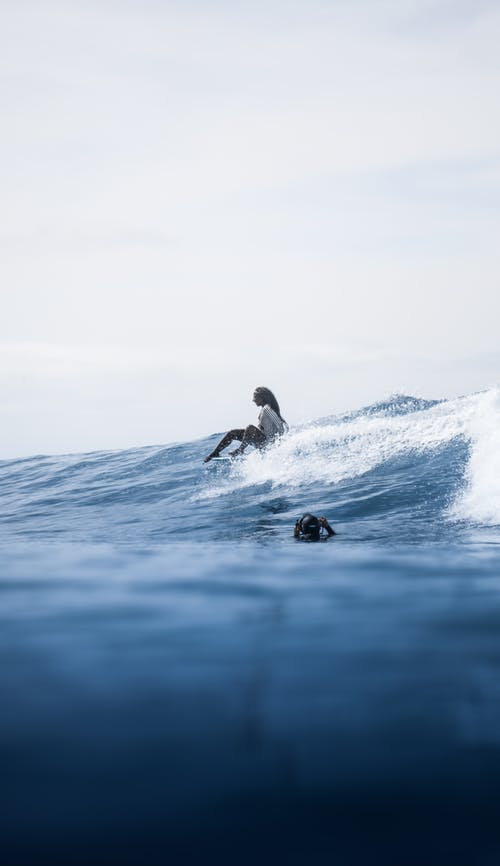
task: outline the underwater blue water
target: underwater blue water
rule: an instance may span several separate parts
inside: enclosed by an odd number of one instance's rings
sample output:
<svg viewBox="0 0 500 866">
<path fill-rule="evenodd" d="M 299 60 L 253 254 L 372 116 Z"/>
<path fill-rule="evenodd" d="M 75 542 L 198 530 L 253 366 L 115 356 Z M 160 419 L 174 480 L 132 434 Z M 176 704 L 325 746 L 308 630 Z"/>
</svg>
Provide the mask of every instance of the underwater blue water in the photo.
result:
<svg viewBox="0 0 500 866">
<path fill-rule="evenodd" d="M 326 417 L 297 428 L 265 453 L 253 452 L 238 462 L 202 463 L 218 438 L 117 452 L 35 457 L 0 462 L 0 729 L 2 849 L 9 864 L 187 863 L 382 864 L 498 864 L 500 852 L 500 395 L 494 389 L 452 400 L 433 401 L 401 396 L 342 416 Z M 326 515 L 338 534 L 322 544 L 295 542 L 293 524 L 306 511 Z"/>
</svg>

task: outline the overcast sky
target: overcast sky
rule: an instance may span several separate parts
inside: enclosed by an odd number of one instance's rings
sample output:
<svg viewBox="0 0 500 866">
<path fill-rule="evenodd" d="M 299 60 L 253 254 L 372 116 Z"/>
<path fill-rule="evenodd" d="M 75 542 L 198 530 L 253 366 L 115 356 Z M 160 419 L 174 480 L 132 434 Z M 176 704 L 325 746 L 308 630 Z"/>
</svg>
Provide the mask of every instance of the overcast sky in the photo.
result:
<svg viewBox="0 0 500 866">
<path fill-rule="evenodd" d="M 500 4 L 478 0 L 245 0 L 241 2 L 144 0 L 2 0 L 0 30 L 2 101 L 0 236 L 2 311 L 0 319 L 0 458 L 29 454 L 127 447 L 188 439 L 256 421 L 251 396 L 256 384 L 272 387 L 290 424 L 378 400 L 397 390 L 438 398 L 480 389 L 500 381 L 499 319 L 500 155 Z"/>
</svg>

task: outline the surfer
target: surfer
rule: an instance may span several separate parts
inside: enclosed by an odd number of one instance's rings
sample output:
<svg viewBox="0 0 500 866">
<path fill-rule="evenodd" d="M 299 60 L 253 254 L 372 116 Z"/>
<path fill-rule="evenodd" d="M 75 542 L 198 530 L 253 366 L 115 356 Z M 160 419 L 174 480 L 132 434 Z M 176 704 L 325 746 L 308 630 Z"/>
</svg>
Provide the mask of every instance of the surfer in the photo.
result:
<svg viewBox="0 0 500 866">
<path fill-rule="evenodd" d="M 280 408 L 275 396 L 267 387 L 260 386 L 255 389 L 253 396 L 253 402 L 261 408 L 258 418 L 258 426 L 250 425 L 245 428 L 230 430 L 221 440 L 213 451 L 204 459 L 205 463 L 218 456 L 222 450 L 236 440 L 242 443 L 235 451 L 229 452 L 231 458 L 242 454 L 248 445 L 261 449 L 283 434 L 288 431 L 288 426 L 281 415 Z"/>
<path fill-rule="evenodd" d="M 294 538 L 306 541 L 319 541 L 323 537 L 324 540 L 336 534 L 324 516 L 318 518 L 310 513 L 306 513 L 296 522 L 294 530 Z M 327 536 L 322 535 L 323 528 L 327 532 Z"/>
</svg>

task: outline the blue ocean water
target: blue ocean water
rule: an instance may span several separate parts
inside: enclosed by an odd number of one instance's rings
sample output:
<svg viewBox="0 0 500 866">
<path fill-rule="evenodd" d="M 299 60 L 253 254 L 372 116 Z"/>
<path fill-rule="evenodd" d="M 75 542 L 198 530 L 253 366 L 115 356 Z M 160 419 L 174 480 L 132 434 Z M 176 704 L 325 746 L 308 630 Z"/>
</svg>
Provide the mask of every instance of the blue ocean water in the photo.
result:
<svg viewBox="0 0 500 866">
<path fill-rule="evenodd" d="M 500 852 L 500 393 L 494 389 L 452 400 L 430 401 L 401 395 L 348 414 L 323 418 L 296 428 L 277 445 L 233 463 L 202 463 L 218 438 L 116 452 L 36 457 L 0 462 L 0 654 L 0 724 L 2 849 L 9 864 L 199 863 L 358 864 L 498 864 Z M 320 544 L 296 542 L 292 536 L 294 521 L 306 511 L 326 515 L 338 535 Z"/>
</svg>

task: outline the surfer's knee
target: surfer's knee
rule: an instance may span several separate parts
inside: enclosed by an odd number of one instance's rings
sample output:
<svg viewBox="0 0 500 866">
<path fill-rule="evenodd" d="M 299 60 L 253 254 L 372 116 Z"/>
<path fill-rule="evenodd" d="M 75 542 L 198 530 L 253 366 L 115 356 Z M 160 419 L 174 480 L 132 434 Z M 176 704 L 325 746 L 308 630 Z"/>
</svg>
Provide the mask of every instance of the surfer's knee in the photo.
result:
<svg viewBox="0 0 500 866">
<path fill-rule="evenodd" d="M 262 447 L 266 442 L 266 438 L 262 431 L 254 425 L 248 425 L 244 432 L 243 441 L 251 444 L 257 447 Z"/>
</svg>

